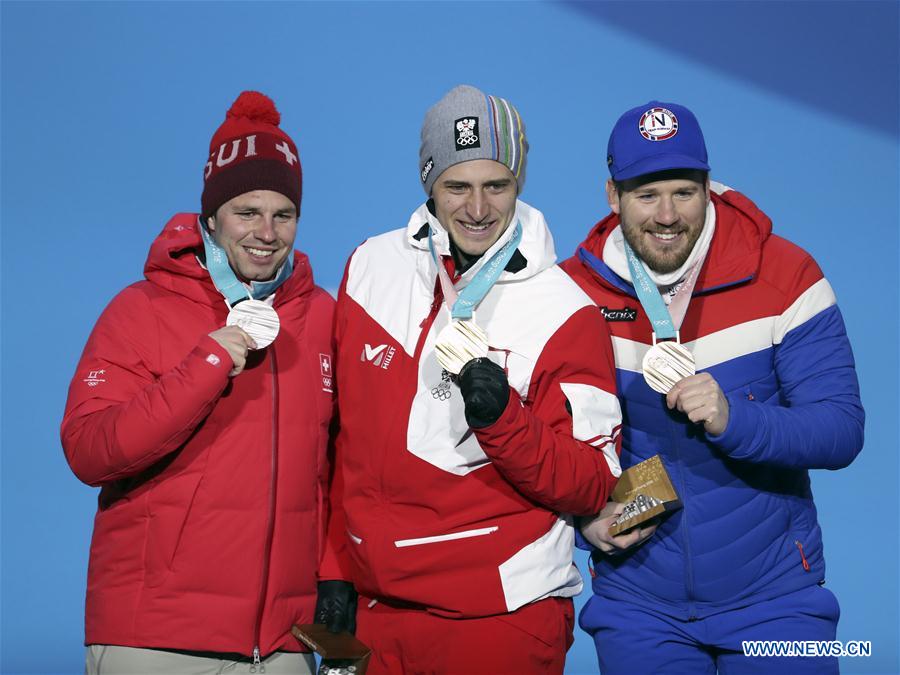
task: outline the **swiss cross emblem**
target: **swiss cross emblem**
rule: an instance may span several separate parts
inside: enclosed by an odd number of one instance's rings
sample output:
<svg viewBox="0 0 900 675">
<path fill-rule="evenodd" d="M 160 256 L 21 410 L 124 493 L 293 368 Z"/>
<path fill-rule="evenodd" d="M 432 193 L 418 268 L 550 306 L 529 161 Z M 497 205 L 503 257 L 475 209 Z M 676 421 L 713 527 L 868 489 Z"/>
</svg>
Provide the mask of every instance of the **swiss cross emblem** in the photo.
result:
<svg viewBox="0 0 900 675">
<path fill-rule="evenodd" d="M 319 353 L 320 370 L 322 378 L 322 390 L 330 393 L 333 392 L 333 374 L 332 369 L 331 356 L 327 354 Z"/>
<path fill-rule="evenodd" d="M 323 377 L 330 377 L 332 374 L 331 359 L 330 355 L 320 353 L 319 356 L 321 373 Z"/>
</svg>

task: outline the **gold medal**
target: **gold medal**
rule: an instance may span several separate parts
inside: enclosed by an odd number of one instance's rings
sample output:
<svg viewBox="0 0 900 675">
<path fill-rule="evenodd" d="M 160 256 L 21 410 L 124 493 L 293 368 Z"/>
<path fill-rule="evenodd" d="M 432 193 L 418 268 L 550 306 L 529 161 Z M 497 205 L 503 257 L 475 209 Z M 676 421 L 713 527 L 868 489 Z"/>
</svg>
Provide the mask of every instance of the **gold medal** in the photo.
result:
<svg viewBox="0 0 900 675">
<path fill-rule="evenodd" d="M 458 374 L 464 365 L 469 361 L 476 358 L 487 356 L 488 350 L 487 334 L 471 320 L 454 320 L 439 333 L 435 346 L 437 359 L 440 365 L 451 374 Z"/>
</svg>

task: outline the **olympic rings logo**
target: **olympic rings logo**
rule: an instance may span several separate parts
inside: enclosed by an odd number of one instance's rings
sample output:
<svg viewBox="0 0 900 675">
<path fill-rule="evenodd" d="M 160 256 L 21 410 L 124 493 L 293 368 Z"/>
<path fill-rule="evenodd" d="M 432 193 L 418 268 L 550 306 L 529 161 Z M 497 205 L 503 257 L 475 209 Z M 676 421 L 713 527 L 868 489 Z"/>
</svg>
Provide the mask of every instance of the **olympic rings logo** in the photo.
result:
<svg viewBox="0 0 900 675">
<path fill-rule="evenodd" d="M 448 400 L 453 395 L 449 387 L 450 386 L 440 385 L 431 390 L 431 393 L 434 399 L 442 401 Z"/>
</svg>

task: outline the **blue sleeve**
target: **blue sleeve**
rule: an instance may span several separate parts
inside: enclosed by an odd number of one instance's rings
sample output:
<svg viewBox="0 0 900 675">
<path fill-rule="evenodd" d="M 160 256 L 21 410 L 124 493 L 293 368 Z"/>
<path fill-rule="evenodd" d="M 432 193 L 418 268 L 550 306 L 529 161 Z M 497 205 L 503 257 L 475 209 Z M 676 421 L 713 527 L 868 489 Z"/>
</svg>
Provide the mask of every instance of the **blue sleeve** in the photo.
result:
<svg viewBox="0 0 900 675">
<path fill-rule="evenodd" d="M 729 423 L 720 436 L 709 436 L 709 440 L 730 457 L 739 460 L 797 469 L 838 469 L 850 464 L 862 448 L 864 420 L 853 356 L 841 314 L 836 305 L 832 305 L 787 333 L 781 343 L 775 347 L 774 366 L 780 390 L 780 400 L 771 405 L 747 399 L 738 392 L 728 395 Z"/>
<path fill-rule="evenodd" d="M 574 525 L 575 537 L 575 544 L 577 548 L 588 551 L 594 551 L 595 547 L 585 539 L 581 532 L 579 524 L 579 520 L 576 516 Z"/>
</svg>

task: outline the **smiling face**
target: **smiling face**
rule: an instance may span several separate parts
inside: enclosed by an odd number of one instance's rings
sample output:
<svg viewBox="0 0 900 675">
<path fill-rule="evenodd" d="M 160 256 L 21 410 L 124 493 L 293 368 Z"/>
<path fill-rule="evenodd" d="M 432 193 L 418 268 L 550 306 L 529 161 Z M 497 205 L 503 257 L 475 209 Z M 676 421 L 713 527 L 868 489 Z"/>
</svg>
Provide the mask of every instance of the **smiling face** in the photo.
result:
<svg viewBox="0 0 900 675">
<path fill-rule="evenodd" d="M 516 179 L 505 165 L 490 159 L 478 159 L 455 164 L 444 171 L 435 182 L 432 191 L 436 217 L 448 232 L 453 243 L 468 256 L 480 256 L 494 244 L 508 227 L 515 211 L 517 192 Z"/>
<path fill-rule="evenodd" d="M 709 202 L 709 182 L 707 177 L 703 182 L 687 179 L 657 180 L 632 187 L 627 182 L 620 194 L 612 180 L 607 182 L 607 197 L 612 211 L 618 215 L 625 239 L 638 256 L 651 269 L 659 273 L 667 273 L 675 271 L 685 263 L 699 237 L 705 223 L 706 209 Z"/>
<path fill-rule="evenodd" d="M 242 282 L 271 280 L 291 252 L 296 232 L 298 214 L 294 203 L 284 195 L 270 190 L 254 190 L 235 197 L 219 207 L 214 216 L 208 218 L 207 224 L 215 242 L 224 249 L 231 268 Z"/>
</svg>

